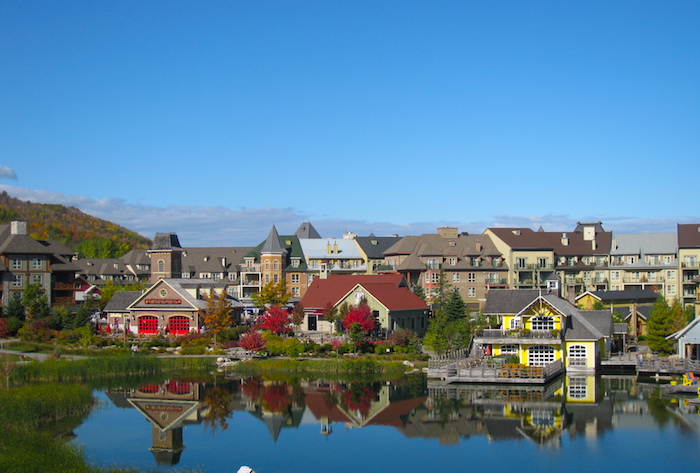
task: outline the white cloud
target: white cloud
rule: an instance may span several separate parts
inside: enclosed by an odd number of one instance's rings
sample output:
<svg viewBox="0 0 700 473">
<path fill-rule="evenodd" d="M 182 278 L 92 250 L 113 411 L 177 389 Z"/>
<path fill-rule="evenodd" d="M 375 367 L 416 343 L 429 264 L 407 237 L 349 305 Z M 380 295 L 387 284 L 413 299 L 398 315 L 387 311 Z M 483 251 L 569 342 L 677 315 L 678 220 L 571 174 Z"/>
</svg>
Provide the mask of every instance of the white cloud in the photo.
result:
<svg viewBox="0 0 700 473">
<path fill-rule="evenodd" d="M 526 227 L 536 230 L 541 226 L 547 231 L 572 231 L 578 222 L 602 221 L 605 229 L 616 233 L 675 232 L 677 223 L 700 222 L 700 217 L 690 217 L 679 219 L 644 219 L 620 216 L 603 218 L 593 217 L 572 218 L 566 215 L 524 216 L 499 215 L 490 221 L 460 222 L 454 221 L 425 221 L 401 224 L 313 216 L 293 208 L 244 208 L 232 209 L 221 207 L 189 206 L 158 207 L 132 203 L 120 198 L 95 199 L 86 196 L 70 195 L 44 190 L 35 190 L 0 184 L 0 191 L 5 191 L 13 197 L 37 203 L 52 203 L 75 207 L 86 213 L 115 223 L 149 238 L 160 232 L 176 232 L 182 245 L 194 247 L 219 246 L 253 246 L 265 239 L 273 223 L 281 234 L 292 234 L 303 221 L 310 221 L 323 237 L 341 237 L 344 232 L 351 232 L 363 236 L 373 233 L 378 236 L 386 236 L 396 234 L 401 236 L 434 233 L 438 227 L 449 226 L 472 233 L 481 233 L 488 227 Z"/>
<path fill-rule="evenodd" d="M 17 176 L 14 170 L 8 166 L 0 165 L 0 178 L 8 179 L 13 180 L 17 180 Z"/>
</svg>

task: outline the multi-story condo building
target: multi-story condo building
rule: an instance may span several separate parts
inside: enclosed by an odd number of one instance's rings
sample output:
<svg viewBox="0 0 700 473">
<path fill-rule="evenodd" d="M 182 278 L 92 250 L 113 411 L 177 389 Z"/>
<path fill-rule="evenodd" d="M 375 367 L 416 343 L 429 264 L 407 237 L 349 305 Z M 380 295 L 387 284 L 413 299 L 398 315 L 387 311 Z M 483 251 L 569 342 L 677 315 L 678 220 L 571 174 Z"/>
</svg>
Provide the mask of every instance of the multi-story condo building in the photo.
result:
<svg viewBox="0 0 700 473">
<path fill-rule="evenodd" d="M 610 268 L 609 273 L 610 291 L 650 289 L 672 301 L 678 297 L 678 262 L 676 257 L 678 249 L 676 233 L 642 233 L 640 234 L 614 234 L 610 252 Z"/>
<path fill-rule="evenodd" d="M 698 302 L 698 287 L 700 272 L 700 224 L 678 224 L 677 230 L 678 242 L 679 278 L 680 290 L 679 298 L 681 296 L 684 307 L 691 304 L 696 304 L 696 314 L 700 314 L 700 302 Z"/>
<path fill-rule="evenodd" d="M 459 233 L 457 228 L 444 227 L 438 229 L 436 234 L 428 234 L 404 237 L 385 252 L 386 270 L 399 272 L 405 276 L 407 283 L 411 286 L 422 286 L 429 302 L 440 288 L 442 274 L 446 278 L 446 282 L 452 287 L 458 289 L 465 303 L 472 309 L 480 309 L 486 298 L 486 294 L 490 288 L 507 288 L 508 267 L 504 263 L 502 254 L 493 243 L 490 235 Z"/>
<path fill-rule="evenodd" d="M 562 297 L 572 300 L 575 296 L 587 290 L 604 290 L 608 288 L 607 274 L 611 236 L 611 232 L 604 231 L 600 222 L 594 223 L 579 223 L 573 232 L 546 232 L 541 229 L 536 232 L 527 228 L 488 228 L 485 233 L 493 238 L 494 243 L 502 255 L 509 269 L 508 278 L 509 287 L 515 289 L 546 289 L 549 281 L 556 278 L 560 281 Z"/>
<path fill-rule="evenodd" d="M 11 297 L 21 297 L 28 284 L 39 284 L 44 290 L 50 303 L 55 306 L 64 305 L 75 305 L 76 282 L 75 275 L 77 268 L 70 260 L 73 254 L 70 250 L 59 244 L 45 241 L 38 241 L 28 235 L 26 221 L 14 221 L 9 224 L 0 225 L 0 272 L 2 276 L 2 282 L 0 286 L 2 293 L 2 303 L 6 304 Z"/>
</svg>

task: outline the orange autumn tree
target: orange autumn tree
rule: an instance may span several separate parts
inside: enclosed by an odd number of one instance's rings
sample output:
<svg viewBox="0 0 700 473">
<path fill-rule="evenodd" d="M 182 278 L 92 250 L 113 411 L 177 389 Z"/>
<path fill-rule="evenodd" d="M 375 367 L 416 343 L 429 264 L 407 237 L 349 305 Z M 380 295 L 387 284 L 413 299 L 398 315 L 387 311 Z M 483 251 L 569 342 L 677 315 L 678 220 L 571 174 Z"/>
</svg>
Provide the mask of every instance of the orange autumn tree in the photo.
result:
<svg viewBox="0 0 700 473">
<path fill-rule="evenodd" d="M 232 314 L 233 310 L 229 304 L 227 291 L 224 289 L 218 293 L 212 290 L 207 298 L 207 302 L 205 311 L 204 322 L 209 332 L 213 333 L 213 343 L 216 344 L 217 335 L 228 329 L 232 323 Z"/>
</svg>

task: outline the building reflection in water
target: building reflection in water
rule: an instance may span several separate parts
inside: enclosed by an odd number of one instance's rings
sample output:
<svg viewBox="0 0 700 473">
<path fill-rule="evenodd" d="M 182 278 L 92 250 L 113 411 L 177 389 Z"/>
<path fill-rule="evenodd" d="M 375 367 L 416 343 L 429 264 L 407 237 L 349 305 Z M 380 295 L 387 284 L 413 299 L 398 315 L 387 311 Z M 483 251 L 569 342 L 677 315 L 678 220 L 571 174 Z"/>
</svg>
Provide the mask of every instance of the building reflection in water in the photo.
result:
<svg viewBox="0 0 700 473">
<path fill-rule="evenodd" d="M 567 376 L 544 386 L 454 385 L 416 383 L 368 382 L 306 381 L 295 384 L 258 378 L 232 379 L 216 383 L 167 380 L 159 384 L 147 384 L 135 389 L 108 392 L 108 396 L 117 406 L 137 409 L 151 424 L 152 442 L 150 449 L 158 465 L 177 465 L 184 449 L 183 426 L 202 423 L 205 428 L 226 430 L 235 411 L 248 412 L 266 425 L 274 442 L 285 429 L 298 427 L 304 419 L 318 422 L 320 435 L 332 435 L 334 425 L 342 425 L 345 429 L 360 428 L 371 425 L 395 428 L 408 438 L 435 438 L 444 444 L 455 444 L 470 437 L 483 436 L 493 442 L 505 440 L 526 440 L 550 448 L 559 448 L 562 436 L 594 438 L 616 427 L 644 423 L 662 425 L 666 422 L 675 422 L 690 430 L 700 431 L 696 407 L 681 399 L 659 396 L 659 386 L 639 383 L 636 378 L 619 376 L 601 379 L 593 376 Z"/>
</svg>

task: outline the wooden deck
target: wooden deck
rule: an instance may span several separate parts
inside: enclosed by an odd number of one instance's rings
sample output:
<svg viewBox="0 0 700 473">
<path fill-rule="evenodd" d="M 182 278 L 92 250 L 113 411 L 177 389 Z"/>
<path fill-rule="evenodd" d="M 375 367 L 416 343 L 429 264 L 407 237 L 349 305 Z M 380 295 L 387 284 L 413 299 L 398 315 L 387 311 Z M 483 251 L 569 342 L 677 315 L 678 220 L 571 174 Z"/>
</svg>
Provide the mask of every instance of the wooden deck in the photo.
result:
<svg viewBox="0 0 700 473">
<path fill-rule="evenodd" d="M 500 364 L 484 359 L 470 359 L 466 358 L 440 364 L 436 363 L 429 364 L 428 377 L 441 380 L 445 383 L 486 383 L 509 384 L 544 384 L 561 375 L 564 371 L 562 362 L 559 360 L 544 367 L 530 367 L 513 364 Z"/>
</svg>

